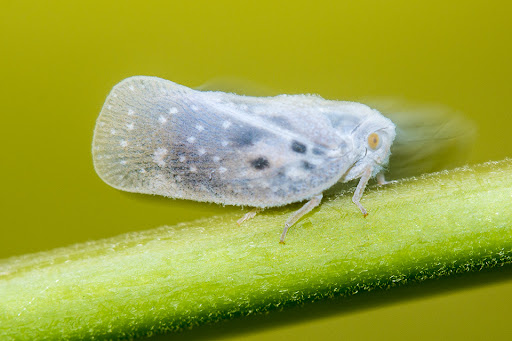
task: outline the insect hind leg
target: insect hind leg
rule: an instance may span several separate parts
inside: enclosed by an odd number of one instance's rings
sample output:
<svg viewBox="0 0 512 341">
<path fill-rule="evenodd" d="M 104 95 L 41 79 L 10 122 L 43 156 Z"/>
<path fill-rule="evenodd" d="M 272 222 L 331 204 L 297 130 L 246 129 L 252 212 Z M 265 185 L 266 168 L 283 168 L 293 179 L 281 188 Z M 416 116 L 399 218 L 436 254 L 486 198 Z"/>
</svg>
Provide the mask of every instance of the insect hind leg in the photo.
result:
<svg viewBox="0 0 512 341">
<path fill-rule="evenodd" d="M 254 208 L 254 209 L 247 213 L 241 218 L 237 220 L 237 224 L 240 225 L 244 222 L 251 219 L 255 217 L 256 214 L 262 211 L 262 209 L 260 208 Z"/>
<path fill-rule="evenodd" d="M 319 205 L 322 199 L 323 195 L 322 193 L 315 196 L 298 210 L 293 213 L 288 219 L 285 223 L 284 229 L 280 239 L 280 243 L 283 244 L 285 243 L 284 240 L 289 227 L 293 226 L 299 219 L 309 212 L 314 208 Z"/>
<path fill-rule="evenodd" d="M 386 180 L 383 172 L 379 172 L 376 177 L 378 185 L 382 186 L 385 185 L 397 183 L 399 182 L 397 180 L 393 180 L 389 181 Z"/>
</svg>

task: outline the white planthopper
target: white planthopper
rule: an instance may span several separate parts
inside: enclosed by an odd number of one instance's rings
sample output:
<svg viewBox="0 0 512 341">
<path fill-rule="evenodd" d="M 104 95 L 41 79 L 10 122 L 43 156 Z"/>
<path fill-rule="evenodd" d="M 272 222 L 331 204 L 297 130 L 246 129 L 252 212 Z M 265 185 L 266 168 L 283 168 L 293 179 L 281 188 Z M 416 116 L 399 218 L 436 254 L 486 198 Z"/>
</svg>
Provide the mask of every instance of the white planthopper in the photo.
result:
<svg viewBox="0 0 512 341">
<path fill-rule="evenodd" d="M 113 88 L 108 96 L 96 123 L 92 148 L 94 164 L 97 173 L 107 184 L 124 191 L 161 195 L 169 197 L 233 205 L 251 206 L 256 208 L 244 216 L 239 223 L 253 217 L 259 209 L 308 200 L 302 208 L 292 214 L 286 222 L 281 239 L 283 243 L 288 228 L 320 203 L 323 191 L 338 183 L 360 178 L 352 200 L 364 215 L 368 213 L 359 202 L 368 180 L 379 173 L 388 162 L 391 146 L 395 137 L 395 125 L 376 110 L 360 103 L 328 100 L 312 95 L 282 95 L 271 97 L 253 97 L 213 91 L 197 91 L 157 77 L 136 76 L 123 80 Z"/>
</svg>

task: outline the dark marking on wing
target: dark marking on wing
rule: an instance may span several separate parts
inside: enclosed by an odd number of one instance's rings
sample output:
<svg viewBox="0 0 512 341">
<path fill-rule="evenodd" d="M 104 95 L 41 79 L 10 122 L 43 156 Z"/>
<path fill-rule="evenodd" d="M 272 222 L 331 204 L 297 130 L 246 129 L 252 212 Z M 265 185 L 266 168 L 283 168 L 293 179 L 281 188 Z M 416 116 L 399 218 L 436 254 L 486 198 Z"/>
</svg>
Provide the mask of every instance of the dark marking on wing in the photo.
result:
<svg viewBox="0 0 512 341">
<path fill-rule="evenodd" d="M 262 157 L 260 157 L 251 161 L 251 166 L 258 170 L 262 170 L 271 166 L 270 165 L 269 161 L 266 158 Z"/>
<path fill-rule="evenodd" d="M 299 142 L 294 140 L 292 143 L 291 148 L 294 152 L 300 153 L 302 154 L 306 153 L 307 149 L 307 147 L 303 144 Z"/>
<path fill-rule="evenodd" d="M 311 170 L 315 168 L 316 167 L 312 164 L 306 161 L 303 161 L 302 163 L 302 167 L 306 170 Z"/>
<path fill-rule="evenodd" d="M 314 155 L 324 155 L 325 153 L 326 152 L 321 149 L 317 148 L 312 148 L 314 149 L 312 151 Z"/>
<path fill-rule="evenodd" d="M 261 130 L 256 128 L 250 127 L 244 127 L 235 130 L 235 134 L 229 138 L 232 143 L 234 147 L 243 147 L 252 146 L 262 138 L 266 134 Z"/>
</svg>

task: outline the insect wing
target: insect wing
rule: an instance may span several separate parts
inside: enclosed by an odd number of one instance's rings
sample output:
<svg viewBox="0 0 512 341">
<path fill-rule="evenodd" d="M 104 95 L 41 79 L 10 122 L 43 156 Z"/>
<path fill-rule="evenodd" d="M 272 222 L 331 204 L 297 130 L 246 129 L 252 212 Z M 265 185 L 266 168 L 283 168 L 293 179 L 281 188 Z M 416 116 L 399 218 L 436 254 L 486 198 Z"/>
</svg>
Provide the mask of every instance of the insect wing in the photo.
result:
<svg viewBox="0 0 512 341">
<path fill-rule="evenodd" d="M 116 188 L 128 191 L 163 195 L 171 197 L 231 204 L 265 207 L 281 205 L 308 198 L 333 185 L 355 160 L 350 159 L 351 140 L 336 135 L 325 115 L 312 109 L 311 103 L 320 100 L 311 96 L 280 96 L 269 98 L 246 97 L 218 92 L 200 92 L 155 77 L 132 77 L 116 85 L 109 95 L 97 122 L 93 143 L 93 156 L 96 171 L 104 181 Z"/>
</svg>

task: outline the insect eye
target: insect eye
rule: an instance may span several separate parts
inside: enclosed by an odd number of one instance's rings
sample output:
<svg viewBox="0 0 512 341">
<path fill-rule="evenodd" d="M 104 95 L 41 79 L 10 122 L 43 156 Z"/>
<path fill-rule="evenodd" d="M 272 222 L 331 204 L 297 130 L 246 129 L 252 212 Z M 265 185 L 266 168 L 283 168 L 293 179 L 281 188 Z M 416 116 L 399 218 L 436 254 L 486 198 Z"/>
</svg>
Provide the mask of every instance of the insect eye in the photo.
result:
<svg viewBox="0 0 512 341">
<path fill-rule="evenodd" d="M 381 144 L 380 136 L 377 133 L 373 132 L 375 133 L 371 133 L 368 137 L 368 144 L 371 149 L 375 150 L 379 148 Z"/>
</svg>

